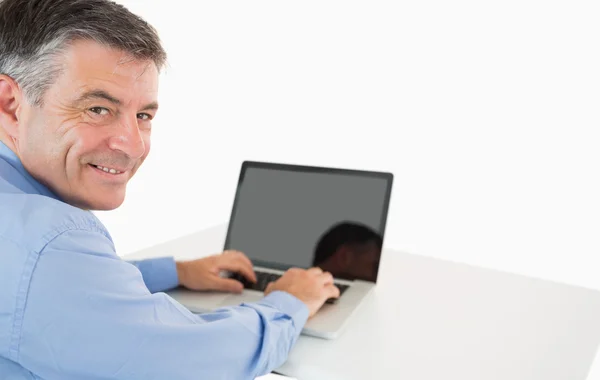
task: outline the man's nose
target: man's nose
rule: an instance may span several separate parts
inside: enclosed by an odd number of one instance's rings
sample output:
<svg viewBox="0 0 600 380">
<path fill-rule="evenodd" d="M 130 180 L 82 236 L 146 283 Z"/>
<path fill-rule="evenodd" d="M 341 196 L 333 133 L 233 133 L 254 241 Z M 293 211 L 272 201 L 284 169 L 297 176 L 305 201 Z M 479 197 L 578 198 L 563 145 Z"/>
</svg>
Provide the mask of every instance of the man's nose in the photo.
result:
<svg viewBox="0 0 600 380">
<path fill-rule="evenodd" d="M 146 149 L 143 137 L 138 125 L 137 117 L 128 117 L 127 119 L 123 119 L 116 125 L 112 136 L 109 141 L 109 146 L 111 149 L 120 151 L 124 153 L 132 159 L 140 159 L 144 154 Z"/>
</svg>

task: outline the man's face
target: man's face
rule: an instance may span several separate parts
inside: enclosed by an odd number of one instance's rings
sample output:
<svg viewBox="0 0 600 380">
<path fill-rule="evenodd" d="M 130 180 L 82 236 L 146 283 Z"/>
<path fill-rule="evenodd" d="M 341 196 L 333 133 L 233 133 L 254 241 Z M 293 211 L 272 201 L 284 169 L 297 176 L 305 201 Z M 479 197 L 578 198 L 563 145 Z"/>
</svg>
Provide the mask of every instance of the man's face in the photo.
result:
<svg viewBox="0 0 600 380">
<path fill-rule="evenodd" d="M 108 210 L 116 208 L 124 201 L 127 184 L 148 155 L 150 148 L 151 120 L 157 111 L 158 70 L 152 61 L 128 61 L 123 52 L 111 49 L 89 41 L 79 41 L 70 48 L 64 60 L 64 71 L 44 96 L 43 107 L 39 108 L 25 104 L 21 108 L 16 146 L 22 163 L 30 174 L 48 187 L 64 201 L 78 207 L 95 210 Z"/>
</svg>

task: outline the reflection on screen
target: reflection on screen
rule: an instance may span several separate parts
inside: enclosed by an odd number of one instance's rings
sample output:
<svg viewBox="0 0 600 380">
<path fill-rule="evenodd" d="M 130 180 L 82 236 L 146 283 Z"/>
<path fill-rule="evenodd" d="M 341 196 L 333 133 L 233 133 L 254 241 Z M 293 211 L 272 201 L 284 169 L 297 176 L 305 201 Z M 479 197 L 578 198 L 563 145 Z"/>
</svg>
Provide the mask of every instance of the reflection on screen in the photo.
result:
<svg viewBox="0 0 600 380">
<path fill-rule="evenodd" d="M 291 171 L 248 167 L 238 189 L 236 205 L 232 216 L 226 249 L 236 249 L 245 253 L 257 265 L 268 265 L 283 269 L 294 267 L 307 268 L 313 266 L 318 266 L 340 278 L 372 280 L 376 278 L 382 246 L 383 217 L 388 184 L 385 178 L 336 173 Z"/>
</svg>

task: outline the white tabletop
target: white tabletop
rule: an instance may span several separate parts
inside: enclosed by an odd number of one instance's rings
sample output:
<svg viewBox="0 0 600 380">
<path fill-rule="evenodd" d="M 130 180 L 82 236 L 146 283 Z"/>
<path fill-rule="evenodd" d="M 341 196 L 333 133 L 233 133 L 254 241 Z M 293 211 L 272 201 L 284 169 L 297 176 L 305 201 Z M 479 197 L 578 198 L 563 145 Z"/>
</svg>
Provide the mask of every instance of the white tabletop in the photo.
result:
<svg viewBox="0 0 600 380">
<path fill-rule="evenodd" d="M 586 380 L 600 342 L 600 292 L 413 255 L 385 248 L 382 259 L 379 280 L 375 290 L 353 317 L 343 335 L 332 341 L 302 336 L 292 351 L 288 360 L 278 371 L 303 380 L 405 379 L 416 380 L 456 379 L 461 380 Z M 125 256 L 126 260 L 173 255 L 178 259 L 190 259 L 220 252 L 223 247 L 226 226 L 222 225 Z"/>
</svg>

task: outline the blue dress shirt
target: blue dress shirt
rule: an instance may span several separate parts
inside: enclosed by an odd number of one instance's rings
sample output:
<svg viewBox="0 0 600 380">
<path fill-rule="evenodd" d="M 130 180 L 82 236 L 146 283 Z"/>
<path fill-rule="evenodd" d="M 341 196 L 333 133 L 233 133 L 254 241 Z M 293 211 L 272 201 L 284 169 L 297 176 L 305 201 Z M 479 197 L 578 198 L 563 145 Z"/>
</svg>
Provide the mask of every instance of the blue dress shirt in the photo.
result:
<svg viewBox="0 0 600 380">
<path fill-rule="evenodd" d="M 112 239 L 104 226 L 92 213 L 68 205 L 28 174 L 15 154 L 0 141 L 0 379 L 87 380 L 111 379 L 142 380 L 254 379 L 280 366 L 286 359 L 308 317 L 308 308 L 296 298 L 285 292 L 273 292 L 258 302 L 222 309 L 202 315 L 193 314 L 163 292 L 179 285 L 173 258 L 162 258 L 135 262 L 125 262 L 116 254 Z"/>
</svg>

